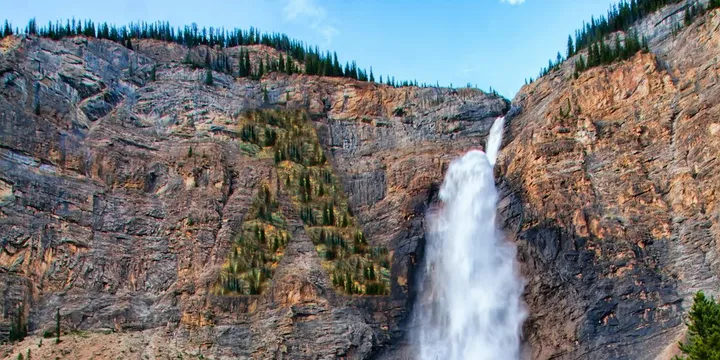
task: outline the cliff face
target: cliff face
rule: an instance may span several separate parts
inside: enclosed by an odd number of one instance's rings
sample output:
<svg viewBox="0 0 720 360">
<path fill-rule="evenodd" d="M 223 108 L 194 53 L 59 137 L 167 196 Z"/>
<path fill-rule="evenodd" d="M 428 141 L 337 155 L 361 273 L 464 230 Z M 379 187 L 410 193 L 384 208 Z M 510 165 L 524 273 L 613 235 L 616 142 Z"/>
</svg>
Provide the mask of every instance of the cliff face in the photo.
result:
<svg viewBox="0 0 720 360">
<path fill-rule="evenodd" d="M 189 52 L 185 47 L 153 41 L 133 42 L 134 51 L 107 41 L 77 38 L 60 41 L 13 37 L 0 41 L 0 338 L 6 336 L 19 311 L 35 335 L 53 327 L 58 308 L 63 329 L 78 332 L 57 345 L 37 347 L 37 336 L 1 350 L 11 358 L 31 347 L 34 357 L 135 358 L 198 355 L 214 358 L 412 358 L 412 348 L 405 339 L 417 264 L 422 258 L 425 212 L 451 158 L 482 144 L 493 119 L 508 112 L 504 146 L 496 169 L 502 196 L 498 212 L 507 237 L 517 244 L 530 316 L 525 327 L 526 353 L 534 359 L 669 359 L 684 330 L 683 320 L 692 293 L 700 289 L 715 295 L 720 284 L 718 186 L 720 140 L 718 68 L 720 12 L 711 12 L 674 35 L 672 30 L 683 15 L 682 4 L 664 9 L 637 25 L 650 41 L 651 52 L 573 76 L 572 61 L 520 91 L 510 111 L 507 101 L 472 90 L 394 88 L 344 79 L 270 74 L 260 81 L 238 80 L 215 72 L 213 86 L 203 85 L 205 72 L 182 64 Z M 334 287 L 276 163 L 242 139 L 242 115 L 255 108 L 306 112 L 355 218 L 371 246 L 387 248 L 391 259 L 390 296 L 346 296 Z M 222 295 L 212 291 L 262 184 L 274 184 L 285 227 L 291 238 L 276 266 L 268 289 L 256 296 Z M 273 49 L 250 46 L 251 56 L 277 57 Z M 200 62 L 211 49 L 197 47 L 188 57 Z M 154 66 L 157 80 L 149 80 Z"/>
<path fill-rule="evenodd" d="M 412 295 L 413 269 L 422 248 L 424 210 L 436 184 L 442 180 L 444 167 L 454 156 L 480 144 L 495 117 L 506 113 L 509 103 L 476 90 L 393 88 L 343 79 L 267 74 L 261 81 L 239 80 L 214 72 L 214 86 L 202 84 L 206 73 L 181 63 L 189 50 L 176 45 L 152 41 L 133 42 L 134 51 L 109 41 L 79 38 L 56 41 L 33 37 L 9 37 L 0 42 L 0 300 L 0 337 L 6 336 L 18 313 L 36 335 L 54 327 L 57 308 L 65 331 L 99 331 L 71 337 L 57 346 L 35 347 L 35 337 L 9 349 L 8 357 L 29 347 L 39 358 L 66 355 L 83 358 L 182 356 L 202 353 L 205 357 L 252 358 L 366 358 L 401 336 Z M 259 108 L 296 109 L 309 113 L 325 153 L 349 200 L 351 210 L 371 245 L 388 249 L 391 259 L 390 296 L 349 296 L 336 292 L 278 174 L 273 159 L 260 156 L 241 140 L 240 118 L 246 111 Z M 276 266 L 270 289 L 257 296 L 220 295 L 212 291 L 261 183 L 277 184 L 279 201 L 291 239 Z M 251 46 L 251 56 L 276 56 L 272 49 Z M 202 59 L 208 48 L 193 48 L 189 58 Z M 155 67 L 156 81 L 149 79 Z"/>
<path fill-rule="evenodd" d="M 682 7 L 668 7 L 638 26 L 650 35 L 652 52 L 609 66 L 590 69 L 574 80 L 571 60 L 559 70 L 522 89 L 516 99 L 499 164 L 505 196 L 500 210 L 507 232 L 517 242 L 523 271 L 527 279 L 526 297 L 531 313 L 525 330 L 533 359 L 661 359 L 669 357 L 684 332 L 683 316 L 691 304 L 692 292 L 702 290 L 716 295 L 720 284 L 717 242 L 720 228 L 717 195 L 720 188 L 718 152 L 720 148 L 720 91 L 717 60 L 720 49 L 720 12 L 714 11 L 673 36 L 668 29 L 682 18 Z"/>
</svg>

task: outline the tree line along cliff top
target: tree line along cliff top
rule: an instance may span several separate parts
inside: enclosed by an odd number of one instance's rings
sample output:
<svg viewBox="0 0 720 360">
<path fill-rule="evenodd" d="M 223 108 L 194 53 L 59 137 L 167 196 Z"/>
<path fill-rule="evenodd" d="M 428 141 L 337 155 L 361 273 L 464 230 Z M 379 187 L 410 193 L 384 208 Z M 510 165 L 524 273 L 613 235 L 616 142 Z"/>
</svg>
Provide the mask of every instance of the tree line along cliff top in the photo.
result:
<svg viewBox="0 0 720 360">
<path fill-rule="evenodd" d="M 360 68 L 355 61 L 349 61 L 343 66 L 338 59 L 337 53 L 328 51 L 323 52 L 316 46 L 311 46 L 280 33 L 265 33 L 251 26 L 248 30 L 237 29 L 229 30 L 222 28 L 201 28 L 196 24 L 175 28 L 167 22 L 147 22 L 131 23 L 125 27 L 106 23 L 96 23 L 91 20 L 71 20 L 50 22 L 45 26 L 38 25 L 35 19 L 30 19 L 24 29 L 16 28 L 7 20 L 0 29 L 0 38 L 15 35 L 25 35 L 38 36 L 56 40 L 79 36 L 114 41 L 132 49 L 134 40 L 151 39 L 179 44 L 188 47 L 204 46 L 219 49 L 219 54 L 212 60 L 208 54 L 206 61 L 200 64 L 194 63 L 188 58 L 186 63 L 235 76 L 259 79 L 263 74 L 271 72 L 281 72 L 289 74 L 301 73 L 310 75 L 350 78 L 361 81 L 376 82 L 395 87 L 415 86 L 427 87 L 434 86 L 426 83 L 419 84 L 416 80 L 396 80 L 394 76 L 379 76 L 377 81 L 372 69 Z M 241 51 L 237 66 L 238 70 L 234 71 L 223 49 L 254 46 L 261 45 L 273 48 L 286 55 L 279 59 L 261 58 L 251 61 L 247 51 Z"/>
<path fill-rule="evenodd" d="M 686 0 L 622 0 L 607 10 L 607 15 L 602 15 L 597 18 L 591 17 L 590 22 L 584 22 L 580 29 L 575 31 L 575 36 L 568 35 L 567 47 L 565 56 L 558 52 L 556 59 L 549 59 L 547 67 L 543 67 L 538 74 L 538 79 L 559 68 L 564 61 L 587 50 L 587 58 L 580 54 L 574 65 L 576 78 L 579 73 L 596 66 L 603 65 L 626 59 L 641 51 L 650 51 L 647 38 L 632 28 L 635 24 L 669 5 L 678 4 Z M 687 26 L 697 17 L 713 9 L 720 7 L 720 0 L 709 0 L 705 6 L 699 0 L 687 2 L 684 8 L 684 23 L 678 23 L 675 27 Z M 531 77 L 526 83 L 531 83 L 534 81 Z"/>
</svg>

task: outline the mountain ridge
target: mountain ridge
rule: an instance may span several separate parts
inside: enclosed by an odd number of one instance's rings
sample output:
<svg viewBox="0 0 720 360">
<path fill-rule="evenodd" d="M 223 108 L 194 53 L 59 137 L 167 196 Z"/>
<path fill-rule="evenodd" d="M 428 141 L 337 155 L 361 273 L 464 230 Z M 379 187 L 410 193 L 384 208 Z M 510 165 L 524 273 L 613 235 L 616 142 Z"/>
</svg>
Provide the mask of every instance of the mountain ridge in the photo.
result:
<svg viewBox="0 0 720 360">
<path fill-rule="evenodd" d="M 214 358 L 352 358 L 412 359 L 412 339 L 407 339 L 416 278 L 423 255 L 425 212 L 437 204 L 437 188 L 450 161 L 464 151 L 481 147 L 495 117 L 506 116 L 506 135 L 496 169 L 501 197 L 498 214 L 507 238 L 517 244 L 530 316 L 524 328 L 525 354 L 536 359 L 670 359 L 684 333 L 683 319 L 693 291 L 717 289 L 717 168 L 718 98 L 718 9 L 705 13 L 678 31 L 676 24 L 685 20 L 679 4 L 665 7 L 634 25 L 647 38 L 650 51 L 575 74 L 574 61 L 564 61 L 557 69 L 521 89 L 512 104 L 498 96 L 473 89 L 395 87 L 345 78 L 271 72 L 256 80 L 214 71 L 209 85 L 204 60 L 213 50 L 201 45 L 190 50 L 176 44 L 146 39 L 123 45 L 112 41 L 79 37 L 56 40 L 33 36 L 0 39 L 0 196 L 2 251 L 0 255 L 1 335 L 7 334 L 19 308 L 32 333 L 23 342 L 1 348 L 6 358 L 31 350 L 35 356 L 130 357 L 199 356 Z M 273 158 L 264 156 L 264 129 L 257 140 L 245 135 L 242 117 L 253 111 L 306 112 L 319 143 L 368 242 L 391 252 L 389 296 L 345 296 L 323 266 L 303 211 L 293 209 L 300 186 L 286 186 Z M 262 186 L 271 184 L 291 237 L 268 290 L 257 296 L 218 296 L 212 289 Z M 56 309 L 60 308 L 62 343 L 36 346 L 41 333 L 54 330 Z M 279 61 L 270 48 L 249 48 L 248 53 Z M 319 195 L 319 179 L 310 178 L 312 197 Z"/>
</svg>

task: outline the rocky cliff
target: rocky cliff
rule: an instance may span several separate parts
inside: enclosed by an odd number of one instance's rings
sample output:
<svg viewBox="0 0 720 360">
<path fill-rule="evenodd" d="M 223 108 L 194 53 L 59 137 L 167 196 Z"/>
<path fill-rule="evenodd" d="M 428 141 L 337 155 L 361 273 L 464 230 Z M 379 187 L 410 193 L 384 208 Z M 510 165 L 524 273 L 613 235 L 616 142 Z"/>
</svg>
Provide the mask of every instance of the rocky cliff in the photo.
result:
<svg viewBox="0 0 720 360">
<path fill-rule="evenodd" d="M 683 3 L 665 8 L 636 25 L 649 41 L 651 52 L 573 76 L 573 60 L 521 90 L 513 103 L 471 89 L 397 88 L 339 78 L 270 74 L 255 82 L 214 72 L 212 87 L 203 83 L 205 72 L 183 64 L 185 58 L 201 59 L 209 50 L 147 40 L 133 42 L 133 51 L 110 41 L 81 38 L 54 41 L 33 37 L 9 37 L 0 42 L 0 327 L 0 337 L 6 336 L 19 311 L 34 336 L 1 350 L 10 358 L 29 349 L 39 358 L 161 358 L 170 357 L 324 359 L 413 358 L 407 337 L 416 266 L 423 256 L 425 214 L 449 161 L 469 148 L 480 147 L 494 118 L 507 113 L 504 147 L 496 169 L 502 197 L 498 212 L 507 237 L 517 244 L 530 316 L 524 329 L 527 356 L 535 359 L 669 359 L 685 332 L 683 321 L 691 294 L 699 289 L 718 295 L 720 267 L 717 247 L 720 214 L 717 205 L 720 142 L 719 11 L 711 12 L 678 31 L 684 10 Z M 243 129 L 248 110 L 305 114 L 336 182 L 329 182 L 370 246 L 389 251 L 388 296 L 348 295 L 329 272 L 314 230 L 307 225 L 307 207 L 298 207 L 297 182 L 267 149 L 248 142 Z M 287 233 L 289 242 L 267 259 L 273 274 L 259 296 L 214 291 L 236 244 L 265 186 L 277 202 L 269 221 Z M 54 326 L 57 309 L 65 334 L 61 343 L 38 346 L 40 334 Z M 251 45 L 250 56 L 277 57 L 273 49 Z"/>
<path fill-rule="evenodd" d="M 215 358 L 367 358 L 401 337 L 412 299 L 413 269 L 422 252 L 424 210 L 442 177 L 445 166 L 455 155 L 479 145 L 494 119 L 508 111 L 509 101 L 471 89 L 396 88 L 339 78 L 270 74 L 256 82 L 215 72 L 212 86 L 205 84 L 205 70 L 194 69 L 182 61 L 216 51 L 202 46 L 190 49 L 174 44 L 148 40 L 133 42 L 134 51 L 113 42 L 79 37 L 56 41 L 30 36 L 4 38 L 0 44 L 0 285 L 0 336 L 6 336 L 15 321 L 26 323 L 33 337 L 4 350 L 9 357 L 32 348 L 35 357 L 112 358 L 158 358 L 194 355 Z M 329 163 L 353 217 L 370 246 L 388 250 L 390 290 L 386 296 L 349 295 L 338 290 L 295 203 L 297 197 L 276 162 L 244 137 L 242 122 L 249 110 L 305 113 Z M 271 185 L 288 243 L 267 260 L 273 275 L 261 295 L 227 294 L 213 290 L 239 240 L 263 184 Z M 65 339 L 59 344 L 37 346 L 40 334 L 54 330 L 57 310 Z M 247 47 L 252 56 L 275 56 L 274 50 L 260 46 Z"/>
<path fill-rule="evenodd" d="M 514 102 L 499 165 L 504 196 L 500 209 L 506 231 L 519 246 L 519 257 L 527 280 L 526 297 L 530 312 L 525 331 L 531 356 L 535 359 L 669 359 L 684 333 L 683 316 L 691 304 L 692 293 L 701 290 L 717 295 L 720 288 L 718 250 L 720 224 L 717 195 L 720 188 L 718 173 L 720 95 L 718 57 L 720 50 L 720 12 L 714 11 L 678 31 L 672 31 L 683 18 L 683 4 L 664 9 L 637 25 L 649 38 L 652 52 L 639 54 L 627 61 L 588 70 L 574 80 L 572 58 L 556 71 L 521 90 Z"/>
</svg>

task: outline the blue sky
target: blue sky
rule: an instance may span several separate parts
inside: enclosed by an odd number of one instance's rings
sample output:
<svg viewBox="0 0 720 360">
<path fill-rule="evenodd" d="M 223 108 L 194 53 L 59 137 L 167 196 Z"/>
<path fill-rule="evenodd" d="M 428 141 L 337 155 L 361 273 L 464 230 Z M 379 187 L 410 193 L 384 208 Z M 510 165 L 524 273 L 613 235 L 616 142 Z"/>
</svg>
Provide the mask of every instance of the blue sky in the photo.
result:
<svg viewBox="0 0 720 360">
<path fill-rule="evenodd" d="M 374 76 L 391 74 L 397 79 L 416 79 L 421 82 L 460 86 L 470 83 L 487 90 L 490 86 L 511 99 L 528 77 L 535 77 L 540 68 L 559 51 L 564 53 L 568 35 L 593 15 L 604 14 L 611 4 L 610 0 L 226 0 L 187 1 L 183 0 L 120 0 L 116 1 L 82 0 L 63 1 L 37 0 L 18 1 L 0 0 L 1 17 L 5 17 L 18 27 L 24 27 L 29 18 L 35 17 L 40 25 L 52 20 L 72 18 L 126 24 L 131 21 L 168 21 L 175 27 L 195 22 L 202 26 L 223 26 L 227 28 L 254 26 L 266 31 L 286 33 L 292 37 L 338 52 L 341 62 L 355 59 L 360 67 L 373 67 Z"/>
</svg>

